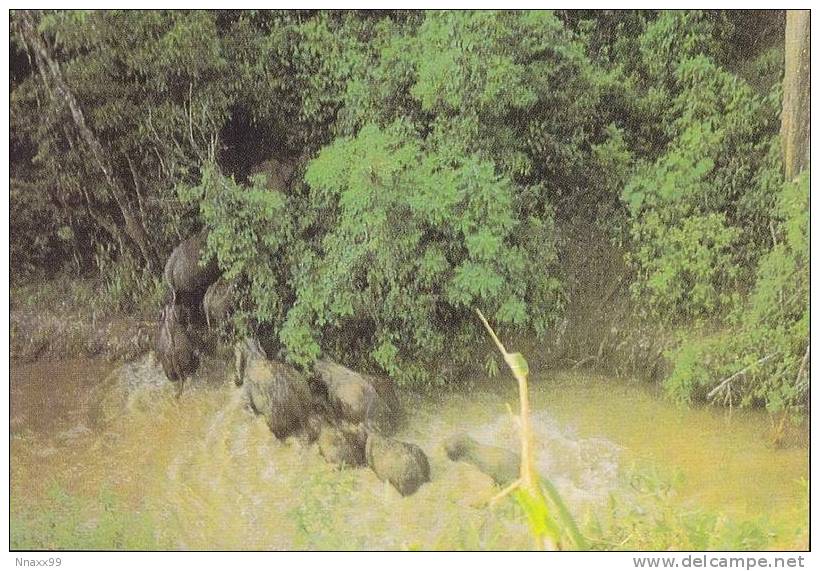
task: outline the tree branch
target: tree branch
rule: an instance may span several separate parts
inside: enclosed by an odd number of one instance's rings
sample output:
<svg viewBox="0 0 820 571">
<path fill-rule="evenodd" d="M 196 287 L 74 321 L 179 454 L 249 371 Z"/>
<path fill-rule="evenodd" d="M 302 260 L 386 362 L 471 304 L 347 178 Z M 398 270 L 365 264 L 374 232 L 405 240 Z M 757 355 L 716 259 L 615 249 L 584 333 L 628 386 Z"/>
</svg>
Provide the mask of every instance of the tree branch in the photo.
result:
<svg viewBox="0 0 820 571">
<path fill-rule="evenodd" d="M 711 399 L 722 389 L 727 385 L 740 376 L 746 373 L 748 370 L 754 366 L 762 364 L 779 354 L 779 351 L 766 356 L 751 364 L 745 367 L 739 371 L 724 379 L 713 389 L 708 393 L 707 398 Z"/>
<path fill-rule="evenodd" d="M 116 177 L 102 145 L 86 122 L 83 110 L 74 94 L 66 83 L 58 64 L 51 56 L 45 42 L 38 31 L 34 15 L 30 10 L 22 10 L 17 20 L 19 32 L 34 54 L 38 69 L 47 89 L 50 87 L 52 96 L 63 101 L 67 106 L 82 140 L 90 150 L 94 162 L 102 173 L 109 189 L 121 212 L 125 223 L 125 232 L 137 246 L 146 263 L 150 266 L 156 264 L 150 245 L 150 240 L 144 227 L 131 208 L 127 196 Z"/>
</svg>

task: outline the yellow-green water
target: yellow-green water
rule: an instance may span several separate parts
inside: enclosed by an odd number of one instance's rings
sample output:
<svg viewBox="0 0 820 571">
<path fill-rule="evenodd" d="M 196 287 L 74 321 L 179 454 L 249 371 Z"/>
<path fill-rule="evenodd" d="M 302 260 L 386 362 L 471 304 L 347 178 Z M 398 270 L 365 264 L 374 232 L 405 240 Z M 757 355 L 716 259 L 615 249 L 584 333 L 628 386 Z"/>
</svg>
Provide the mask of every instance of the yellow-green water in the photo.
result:
<svg viewBox="0 0 820 571">
<path fill-rule="evenodd" d="M 441 446 L 445 437 L 461 430 L 488 444 L 516 448 L 515 421 L 505 405 L 516 406 L 514 381 L 503 376 L 458 392 L 429 396 L 403 394 L 408 419 L 397 437 L 421 445 L 430 459 L 432 481 L 405 499 L 366 469 L 337 471 L 323 461 L 314 446 L 295 440 L 279 444 L 262 421 L 249 411 L 221 365 L 213 363 L 200 373 L 178 403 L 154 360 L 150 356 L 117 369 L 92 360 L 13 365 L 11 384 L 11 484 L 12 534 L 19 546 L 49 548 L 91 547 L 201 549 L 529 549 L 532 543 L 511 501 L 490 509 L 476 504 L 497 492 L 490 479 L 466 464 L 449 462 Z M 675 490 L 681 506 L 707 509 L 741 519 L 763 517 L 798 527 L 805 526 L 808 450 L 800 438 L 785 449 L 768 445 L 769 420 L 764 414 L 693 410 L 677 407 L 642 386 L 578 374 L 534 375 L 531 388 L 537 460 L 540 471 L 555 483 L 579 521 L 605 510 L 610 494 L 631 500 L 630 475 L 634 465 L 647 466 L 680 480 Z M 90 539 L 88 529 L 101 528 L 103 520 L 114 530 Z M 800 538 L 790 537 L 775 547 L 802 547 Z M 70 517 L 62 494 L 79 499 Z M 47 531 L 56 525 L 66 527 L 59 535 Z M 99 498 L 116 497 L 115 505 Z"/>
</svg>

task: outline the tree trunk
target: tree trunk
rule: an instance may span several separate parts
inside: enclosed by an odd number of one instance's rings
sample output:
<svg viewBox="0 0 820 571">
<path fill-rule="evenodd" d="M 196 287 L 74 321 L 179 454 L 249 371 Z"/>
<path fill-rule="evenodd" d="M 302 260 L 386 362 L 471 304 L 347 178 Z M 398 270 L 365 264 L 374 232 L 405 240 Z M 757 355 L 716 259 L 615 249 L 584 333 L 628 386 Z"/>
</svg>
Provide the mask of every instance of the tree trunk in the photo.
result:
<svg viewBox="0 0 820 571">
<path fill-rule="evenodd" d="M 86 122 L 83 111 L 78 101 L 64 79 L 58 64 L 51 56 L 45 43 L 37 30 L 36 20 L 31 11 L 23 10 L 19 12 L 18 25 L 19 32 L 34 54 L 38 69 L 46 87 L 50 89 L 55 100 L 61 100 L 67 105 L 81 139 L 90 150 L 95 165 L 100 169 L 123 218 L 126 235 L 135 243 L 148 268 L 159 267 L 154 250 L 142 221 L 131 206 L 127 193 L 117 179 L 107 154 L 101 143 Z"/>
<path fill-rule="evenodd" d="M 810 12 L 806 10 L 788 10 L 786 17 L 785 42 L 785 72 L 783 84 L 783 104 L 781 120 L 781 135 L 785 179 L 791 181 L 803 170 L 809 166 L 810 87 Z"/>
</svg>

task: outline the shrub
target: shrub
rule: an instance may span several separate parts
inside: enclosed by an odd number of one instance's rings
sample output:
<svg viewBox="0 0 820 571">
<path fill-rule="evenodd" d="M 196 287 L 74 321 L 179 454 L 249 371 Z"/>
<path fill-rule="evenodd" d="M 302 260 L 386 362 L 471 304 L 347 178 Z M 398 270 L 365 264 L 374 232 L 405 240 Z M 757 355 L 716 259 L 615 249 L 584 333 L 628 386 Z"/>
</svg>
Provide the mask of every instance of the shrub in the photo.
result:
<svg viewBox="0 0 820 571">
<path fill-rule="evenodd" d="M 678 348 L 670 353 L 675 368 L 665 384 L 672 394 L 684 400 L 707 396 L 731 404 L 763 404 L 773 413 L 785 411 L 800 416 L 808 405 L 809 314 L 808 227 L 809 173 L 805 172 L 798 181 L 785 183 L 778 194 L 772 221 L 774 245 L 759 259 L 752 291 L 731 317 L 726 330 L 716 334 L 686 338 Z"/>
<path fill-rule="evenodd" d="M 646 314 L 668 323 L 708 319 L 716 322 L 729 315 L 744 285 L 752 278 L 755 265 L 769 238 L 767 214 L 778 176 L 775 93 L 771 98 L 758 95 L 745 83 L 704 56 L 684 60 L 676 67 L 673 86 L 679 93 L 673 100 L 667 118 L 667 133 L 670 141 L 664 153 L 654 160 L 642 162 L 624 187 L 622 197 L 629 210 L 631 247 L 628 259 L 635 273 L 633 293 Z"/>
<path fill-rule="evenodd" d="M 204 167 L 201 182 L 195 186 L 179 185 L 177 192 L 184 203 L 198 205 L 201 218 L 208 229 L 208 250 L 215 256 L 226 280 L 234 280 L 238 285 L 238 298 L 251 304 L 239 307 L 235 317 L 236 324 L 246 333 L 252 323 L 281 324 L 289 302 L 288 280 L 290 247 L 293 240 L 294 219 L 289 198 L 280 191 L 268 189 L 265 174 L 253 176 L 249 185 L 238 184 L 233 178 L 223 175 L 214 164 Z"/>
<path fill-rule="evenodd" d="M 430 380 L 427 365 L 444 360 L 460 365 L 470 363 L 475 335 L 470 312 L 476 303 L 492 309 L 496 322 L 542 334 L 558 308 L 560 285 L 550 270 L 555 258 L 551 219 L 521 218 L 517 212 L 514 189 L 508 178 L 496 176 L 492 163 L 474 155 L 414 138 L 407 125 L 399 121 L 385 129 L 367 125 L 356 137 L 340 139 L 325 149 L 309 166 L 305 177 L 322 233 L 293 269 L 295 299 L 280 336 L 295 362 L 306 365 L 316 357 L 319 345 L 339 350 L 365 331 L 365 339 L 358 338 L 378 366 L 401 381 Z"/>
</svg>

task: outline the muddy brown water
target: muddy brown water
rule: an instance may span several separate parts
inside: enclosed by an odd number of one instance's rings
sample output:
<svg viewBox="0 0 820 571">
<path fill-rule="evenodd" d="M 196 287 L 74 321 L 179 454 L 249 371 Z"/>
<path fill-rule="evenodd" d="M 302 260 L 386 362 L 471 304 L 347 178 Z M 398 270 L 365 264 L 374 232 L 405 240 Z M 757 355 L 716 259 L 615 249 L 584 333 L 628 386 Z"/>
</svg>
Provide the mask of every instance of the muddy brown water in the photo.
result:
<svg viewBox="0 0 820 571">
<path fill-rule="evenodd" d="M 402 397 L 409 417 L 397 437 L 420 445 L 430 458 L 432 481 L 405 499 L 367 469 L 338 471 L 324 462 L 315 447 L 294 439 L 281 443 L 275 440 L 262 420 L 247 410 L 241 392 L 230 383 L 223 364 L 209 362 L 177 402 L 156 361 L 150 355 L 117 368 L 97 359 L 13 364 L 11 375 L 11 513 L 51 509 L 48 490 L 56 485 L 69 494 L 93 499 L 103 488 L 117 495 L 123 508 L 148 515 L 158 545 L 178 549 L 374 549 L 531 548 L 526 531 L 504 506 L 491 510 L 474 505 L 497 491 L 490 479 L 466 464 L 449 462 L 441 445 L 448 436 L 460 430 L 487 444 L 516 449 L 516 424 L 506 405 L 516 406 L 515 382 L 502 376 L 462 391 L 430 397 L 405 393 Z M 642 386 L 578 374 L 534 375 L 531 388 L 538 468 L 554 482 L 578 518 L 602 508 L 611 494 L 630 491 L 625 471 L 638 462 L 679 477 L 678 494 L 692 504 L 742 518 L 766 516 L 801 524 L 805 513 L 805 481 L 808 477 L 808 450 L 801 442 L 781 450 L 767 444 L 765 414 L 682 409 Z"/>
</svg>

